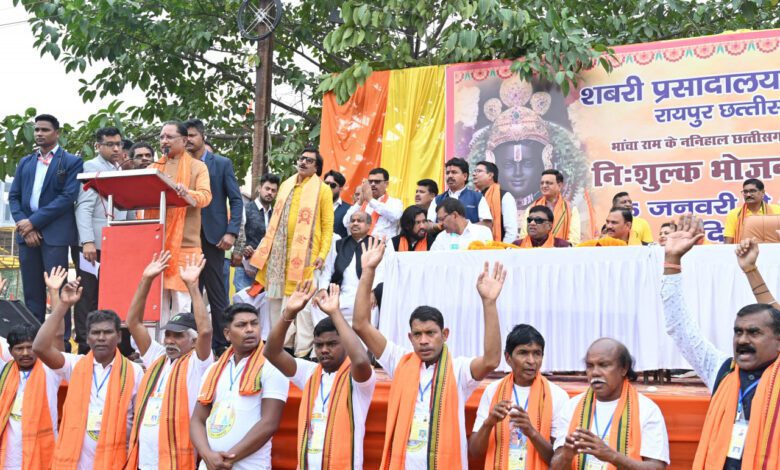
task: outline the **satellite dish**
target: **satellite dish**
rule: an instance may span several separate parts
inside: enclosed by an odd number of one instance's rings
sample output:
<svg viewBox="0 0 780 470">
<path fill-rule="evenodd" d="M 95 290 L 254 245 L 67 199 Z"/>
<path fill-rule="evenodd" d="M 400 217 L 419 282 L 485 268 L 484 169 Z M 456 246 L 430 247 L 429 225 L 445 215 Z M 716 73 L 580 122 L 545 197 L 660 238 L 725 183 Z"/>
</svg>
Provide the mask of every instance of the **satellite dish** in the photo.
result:
<svg viewBox="0 0 780 470">
<path fill-rule="evenodd" d="M 278 25 L 283 14 L 283 6 L 281 0 L 244 0 L 239 9 L 237 17 L 237 22 L 239 30 L 242 36 L 247 39 L 260 41 L 271 35 Z"/>
</svg>

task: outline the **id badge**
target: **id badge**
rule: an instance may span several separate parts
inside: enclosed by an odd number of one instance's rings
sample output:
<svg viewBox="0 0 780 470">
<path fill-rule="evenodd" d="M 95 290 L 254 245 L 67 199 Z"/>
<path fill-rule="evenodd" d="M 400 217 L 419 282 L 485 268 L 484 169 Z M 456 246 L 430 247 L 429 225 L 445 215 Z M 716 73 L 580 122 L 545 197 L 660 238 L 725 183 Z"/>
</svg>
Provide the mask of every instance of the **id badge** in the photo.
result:
<svg viewBox="0 0 780 470">
<path fill-rule="evenodd" d="M 601 461 L 590 455 L 588 455 L 586 461 L 585 470 L 607 470 L 607 463 Z"/>
<path fill-rule="evenodd" d="M 218 439 L 225 436 L 232 428 L 235 422 L 235 412 L 232 400 L 225 400 L 218 403 L 207 420 L 207 432 L 208 436 L 214 439 Z"/>
<path fill-rule="evenodd" d="M 146 408 L 144 413 L 143 424 L 145 426 L 157 426 L 159 423 L 159 419 L 162 403 L 162 398 L 158 396 L 153 396 L 148 399 Z"/>
<path fill-rule="evenodd" d="M 87 433 L 94 441 L 98 440 L 101 428 L 102 416 L 103 412 L 103 408 L 95 405 L 91 404 L 89 408 L 87 423 Z"/>
<path fill-rule="evenodd" d="M 729 450 L 727 456 L 732 459 L 741 460 L 745 445 L 746 437 L 748 430 L 748 421 L 741 419 L 735 422 L 732 429 L 731 440 L 730 439 Z"/>
<path fill-rule="evenodd" d="M 509 470 L 525 470 L 526 466 L 526 456 L 527 450 L 524 444 L 518 448 L 514 448 L 510 447 L 509 454 Z"/>
<path fill-rule="evenodd" d="M 310 430 L 308 448 L 308 453 L 314 454 L 323 452 L 326 423 L 326 415 L 314 412 L 311 419 L 310 426 Z"/>
<path fill-rule="evenodd" d="M 15 398 L 11 408 L 10 417 L 12 419 L 15 421 L 21 421 L 22 412 L 23 398 L 23 393 L 19 393 Z"/>
<path fill-rule="evenodd" d="M 407 446 L 407 452 L 415 452 L 420 450 L 427 444 L 428 440 L 429 426 L 430 412 L 428 404 L 418 402 L 415 406 L 415 412 L 413 418 L 410 434 Z"/>
</svg>

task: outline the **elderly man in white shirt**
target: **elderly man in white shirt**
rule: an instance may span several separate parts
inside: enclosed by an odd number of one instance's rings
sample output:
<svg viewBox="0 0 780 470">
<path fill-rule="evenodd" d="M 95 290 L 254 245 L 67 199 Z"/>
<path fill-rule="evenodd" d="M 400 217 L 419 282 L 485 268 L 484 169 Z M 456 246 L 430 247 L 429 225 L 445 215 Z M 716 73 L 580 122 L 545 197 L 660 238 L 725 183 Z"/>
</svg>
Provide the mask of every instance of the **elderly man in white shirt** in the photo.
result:
<svg viewBox="0 0 780 470">
<path fill-rule="evenodd" d="M 386 193 L 389 180 L 389 174 L 384 168 L 375 168 L 370 171 L 367 179 L 359 189 L 362 203 L 353 205 L 347 212 L 341 222 L 348 228 L 351 216 L 358 210 L 368 213 L 372 219 L 368 234 L 381 239 L 385 236 L 388 240 L 400 233 L 399 221 L 404 208 L 401 200 L 391 197 Z"/>
<path fill-rule="evenodd" d="M 490 242 L 494 239 L 490 228 L 484 226 L 471 223 L 466 217 L 465 209 L 462 203 L 455 199 L 450 198 L 444 200 L 437 208 L 437 221 L 442 224 L 444 231 L 438 234 L 431 248 L 431 251 L 460 250 L 466 250 L 472 241 Z"/>
</svg>

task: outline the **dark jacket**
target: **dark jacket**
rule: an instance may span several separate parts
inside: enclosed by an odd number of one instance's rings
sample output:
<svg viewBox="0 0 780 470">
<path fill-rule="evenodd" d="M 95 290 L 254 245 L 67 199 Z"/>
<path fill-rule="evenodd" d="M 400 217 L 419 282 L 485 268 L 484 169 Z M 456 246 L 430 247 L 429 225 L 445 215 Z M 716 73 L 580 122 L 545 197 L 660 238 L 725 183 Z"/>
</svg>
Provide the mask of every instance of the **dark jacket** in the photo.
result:
<svg viewBox="0 0 780 470">
<path fill-rule="evenodd" d="M 201 227 L 207 241 L 213 245 L 219 243 L 224 234 L 231 233 L 237 237 L 241 226 L 243 210 L 243 203 L 238 183 L 233 168 L 232 162 L 225 157 L 206 151 L 202 159 L 208 168 L 212 197 L 212 202 L 206 207 L 201 210 Z M 230 217 L 228 221 L 227 201 L 229 201 L 230 211 Z"/>
</svg>

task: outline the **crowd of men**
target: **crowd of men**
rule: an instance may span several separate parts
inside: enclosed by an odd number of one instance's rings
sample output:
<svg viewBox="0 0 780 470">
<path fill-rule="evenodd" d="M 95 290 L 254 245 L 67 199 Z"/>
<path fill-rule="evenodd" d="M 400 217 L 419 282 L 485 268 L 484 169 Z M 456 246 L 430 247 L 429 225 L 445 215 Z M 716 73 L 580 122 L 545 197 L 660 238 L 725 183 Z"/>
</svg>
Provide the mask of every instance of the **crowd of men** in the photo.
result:
<svg viewBox="0 0 780 470">
<path fill-rule="evenodd" d="M 501 265 L 483 266 L 475 287 L 482 301 L 483 355 L 457 358 L 446 347 L 449 330 L 439 309 L 419 305 L 409 316 L 409 346 L 391 343 L 375 326 L 374 311 L 382 302 L 383 258 L 390 252 L 466 249 L 474 241 L 512 243 L 524 248 L 572 246 L 581 240 L 578 210 L 562 197 L 563 174 L 546 169 L 539 184 L 542 196 L 530 206 L 518 227 L 515 200 L 498 186 L 498 169 L 490 161 L 479 162 L 472 173 L 476 190 L 468 189 L 469 167 L 465 160 L 451 159 L 445 165 L 446 192 L 439 194 L 434 180 L 420 180 L 412 207 L 386 194 L 390 176 L 383 168 L 372 169 L 349 205 L 341 195 L 347 179 L 336 171 L 323 174 L 323 159 L 315 148 L 304 149 L 290 178 L 264 175 L 255 196 L 244 204 L 229 160 L 206 149 L 204 125 L 198 120 L 166 123 L 161 127 L 159 160 L 150 146 L 137 142 L 123 162 L 124 139 L 116 128 L 103 128 L 96 135 L 97 158 L 86 162 L 58 147 L 58 120 L 45 114 L 36 118 L 35 133 L 39 150 L 20 161 L 9 199 L 17 225 L 26 304 L 43 322 L 42 326 L 16 325 L 0 344 L 0 466 L 11 469 L 238 469 L 271 468 L 272 437 L 278 430 L 291 382 L 302 391 L 296 452 L 299 468 L 362 468 L 365 422 L 376 384 L 372 356 L 391 379 L 381 469 L 468 468 L 468 457 L 485 458 L 485 468 L 665 469 L 670 461 L 665 419 L 657 405 L 634 388 L 633 356 L 618 339 L 600 338 L 584 352 L 588 389 L 574 398 L 540 374 L 547 340 L 531 325 L 518 324 L 502 339 L 496 306 L 507 274 Z M 681 258 L 704 238 L 702 221 L 691 215 L 664 226 L 658 238 L 666 253 L 662 294 L 668 332 L 713 394 L 694 464 L 695 469 L 779 468 L 780 464 L 780 360 L 780 310 L 756 267 L 758 244 L 739 235 L 746 216 L 780 210 L 763 203 L 763 183 L 749 179 L 744 186 L 745 204 L 731 216 L 738 259 L 758 301 L 737 312 L 732 354 L 720 352 L 700 334 L 686 311 L 680 282 Z M 120 353 L 121 321 L 113 310 L 97 310 L 97 279 L 79 267 L 75 280 L 66 281 L 69 248 L 87 263 L 100 260 L 100 233 L 108 218 L 155 218 L 154 211 L 106 214 L 103 200 L 92 188 L 81 188 L 74 175 L 84 171 L 118 171 L 148 165 L 171 177 L 178 193 L 193 198 L 195 206 L 167 211 L 165 248 L 144 269 L 125 321 L 140 364 Z M 618 193 L 602 231 L 629 244 L 653 243 L 647 222 L 633 216 L 630 195 Z M 144 323 L 146 299 L 156 278 L 163 277 L 166 294 L 162 339 L 151 336 Z M 467 440 L 465 404 L 481 382 L 500 365 L 502 346 L 511 373 L 487 386 L 481 398 L 474 427 Z M 235 266 L 234 282 L 249 302 L 228 305 L 225 266 Z M 78 354 L 66 352 L 70 309 L 74 308 Z M 57 390 L 63 381 L 69 384 L 61 415 L 57 411 Z M 266 328 L 258 306 L 269 312 Z M 48 297 L 52 313 L 44 316 Z"/>
</svg>

